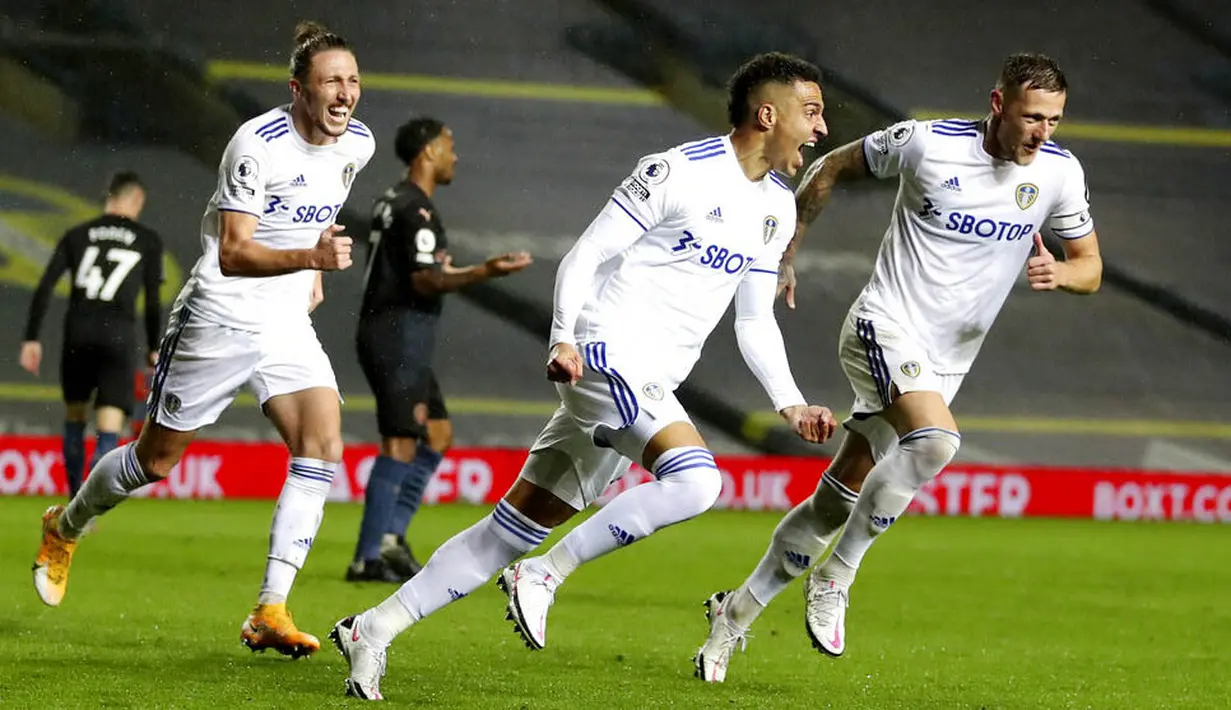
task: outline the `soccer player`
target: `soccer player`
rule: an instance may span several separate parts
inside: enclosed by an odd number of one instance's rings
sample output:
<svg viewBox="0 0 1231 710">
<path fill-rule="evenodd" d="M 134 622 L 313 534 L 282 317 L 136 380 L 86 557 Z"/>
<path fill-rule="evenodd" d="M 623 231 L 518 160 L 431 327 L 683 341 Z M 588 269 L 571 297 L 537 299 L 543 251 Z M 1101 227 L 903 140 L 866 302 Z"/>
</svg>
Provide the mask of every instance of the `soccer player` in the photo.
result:
<svg viewBox="0 0 1231 710">
<path fill-rule="evenodd" d="M 217 188 L 206 208 L 201 229 L 202 253 L 170 314 L 151 395 L 149 420 L 135 443 L 119 447 L 101 459 L 68 507 L 52 506 L 43 516 L 43 538 L 34 569 L 35 588 L 46 605 L 59 605 L 65 593 L 70 562 L 82 529 L 90 520 L 125 500 L 139 487 L 167 476 L 199 429 L 213 423 L 247 384 L 291 451 L 290 470 L 273 515 L 265 576 L 254 609 L 242 626 L 241 640 L 255 651 L 271 648 L 295 658 L 318 650 L 318 639 L 297 629 L 286 607 L 286 597 L 312 546 L 335 469 L 342 453 L 339 395 L 332 367 L 313 330 L 309 311 L 321 298 L 321 273 L 349 267 L 351 243 L 334 221 L 357 175 L 374 153 L 374 139 L 366 126 L 351 116 L 361 95 L 357 63 L 345 39 L 313 23 L 299 26 L 290 64 L 291 101 L 240 125 L 221 158 Z"/>
<path fill-rule="evenodd" d="M 522 270 L 532 262 L 526 252 L 494 256 L 481 265 L 459 268 L 451 266 L 445 231 L 432 198 L 437 186 L 451 184 L 457 162 L 452 131 L 436 118 L 413 118 L 398 128 L 394 152 L 407 167 L 405 177 L 375 201 L 357 344 L 359 360 L 376 400 L 381 451 L 371 470 L 355 556 L 346 573 L 346 580 L 405 582 L 420 569 L 405 536 L 427 485 L 452 440 L 452 427 L 432 362 L 444 293 Z"/>
<path fill-rule="evenodd" d="M 122 171 L 111 176 L 102 215 L 69 229 L 58 243 L 36 289 L 31 304 L 20 355 L 20 365 L 37 377 L 44 352 L 38 336 L 56 283 L 66 270 L 72 277 L 70 299 L 64 323 L 60 378 L 66 412 L 62 448 L 70 498 L 81 488 L 85 465 L 84 433 L 89 402 L 93 397 L 95 408 L 96 444 L 90 465 L 117 446 L 124 423 L 133 410 L 136 348 L 134 328 L 139 295 L 145 294 L 144 319 L 148 366 L 156 364 L 161 314 L 159 291 L 162 280 L 162 240 L 157 233 L 138 221 L 145 204 L 146 190 L 136 172 Z"/>
<path fill-rule="evenodd" d="M 898 177 L 899 191 L 871 279 L 851 307 L 839 338 L 839 358 L 856 396 L 842 445 L 812 497 L 792 509 L 775 528 L 768 550 L 748 579 L 735 592 L 721 592 L 708 599 L 711 633 L 695 658 L 697 677 L 713 682 L 723 681 L 731 653 L 768 602 L 817 561 L 845 522 L 831 555 L 806 579 L 806 627 L 816 649 L 835 657 L 846 651 L 845 611 L 855 574 L 871 544 L 903 514 L 917 491 L 940 472 L 957 452 L 961 440 L 950 405 L 1024 264 L 1030 289 L 1088 294 L 1099 289 L 1102 266 L 1083 170 L 1076 157 L 1050 140 L 1063 115 L 1067 93 L 1066 78 L 1054 60 L 1039 54 L 1014 54 L 1005 61 L 990 97 L 990 114 L 983 120 L 904 121 L 834 150 L 811 165 L 797 191 L 800 225 L 784 259 L 783 283 L 792 306 L 794 281 L 790 262 L 808 226 L 822 211 L 835 183 L 853 179 Z M 1063 241 L 1065 261 L 1056 261 L 1036 231 L 1045 226 Z"/>
<path fill-rule="evenodd" d="M 547 613 L 558 587 L 579 565 L 706 511 L 719 496 L 723 479 L 708 448 L 673 393 L 698 361 L 702 345 L 733 300 L 736 304 L 736 330 L 742 355 L 783 418 L 805 441 L 824 441 L 836 426 L 827 408 L 808 405 L 794 382 L 773 310 L 778 263 L 794 229 L 795 202 L 785 180 L 803 166 L 801 148 L 825 133 L 819 69 L 796 57 L 777 53 L 755 56 L 735 73 L 729 84 L 730 133 L 688 143 L 641 159 L 562 261 L 558 269 L 547 371 L 563 401 L 531 449 L 519 478 L 492 513 L 439 547 L 419 574 L 376 608 L 338 621 L 330 635 L 350 664 L 347 693 L 377 700 L 387 647 L 395 636 L 449 602 L 462 598 L 503 569 L 498 582 L 509 595 L 508 616 L 532 650 L 545 647 Z M 552 530 L 591 503 L 633 460 L 640 462 L 657 479 L 623 492 L 541 556 L 508 565 L 540 545 Z"/>
</svg>

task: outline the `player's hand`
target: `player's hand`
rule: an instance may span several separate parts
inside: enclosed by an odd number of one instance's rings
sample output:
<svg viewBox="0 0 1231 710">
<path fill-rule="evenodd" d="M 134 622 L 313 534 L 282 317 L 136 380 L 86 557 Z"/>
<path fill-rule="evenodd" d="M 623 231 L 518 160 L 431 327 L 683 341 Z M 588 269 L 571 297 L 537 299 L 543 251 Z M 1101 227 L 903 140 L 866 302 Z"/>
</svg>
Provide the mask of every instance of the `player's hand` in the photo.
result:
<svg viewBox="0 0 1231 710">
<path fill-rule="evenodd" d="M 24 341 L 21 347 L 19 359 L 21 367 L 35 376 L 39 376 L 39 369 L 43 353 L 40 341 Z"/>
<path fill-rule="evenodd" d="M 352 263 L 351 255 L 352 239 L 340 234 L 344 229 L 343 225 L 333 224 L 322 231 L 318 243 L 314 249 L 316 256 L 317 270 L 326 271 L 342 270 L 348 268 Z"/>
<path fill-rule="evenodd" d="M 1034 236 L 1035 253 L 1027 260 L 1027 274 L 1030 286 L 1035 291 L 1045 291 L 1057 289 L 1059 285 L 1058 274 L 1063 267 L 1046 247 L 1040 233 L 1036 232 Z"/>
<path fill-rule="evenodd" d="M 827 407 L 812 405 L 796 405 L 782 409 L 780 414 L 790 425 L 793 431 L 804 440 L 813 443 L 822 443 L 829 439 L 836 430 L 837 424 L 831 412 Z"/>
<path fill-rule="evenodd" d="M 562 383 L 574 384 L 582 378 L 584 366 L 581 356 L 573 345 L 566 343 L 558 343 L 551 349 L 546 371 L 547 377 L 550 381 Z"/>
<path fill-rule="evenodd" d="M 790 309 L 795 309 L 795 298 L 796 278 L 792 260 L 789 260 L 784 257 L 779 267 L 777 293 L 778 296 L 785 294 L 786 303 Z"/>
<path fill-rule="evenodd" d="M 489 276 L 496 278 L 505 276 L 522 270 L 532 263 L 532 257 L 528 252 L 520 251 L 494 256 L 486 260 L 484 265 Z"/>
<path fill-rule="evenodd" d="M 152 369 L 156 367 L 159 360 L 159 354 L 157 350 L 150 350 L 147 354 L 146 359 L 146 363 L 148 368 Z"/>
</svg>

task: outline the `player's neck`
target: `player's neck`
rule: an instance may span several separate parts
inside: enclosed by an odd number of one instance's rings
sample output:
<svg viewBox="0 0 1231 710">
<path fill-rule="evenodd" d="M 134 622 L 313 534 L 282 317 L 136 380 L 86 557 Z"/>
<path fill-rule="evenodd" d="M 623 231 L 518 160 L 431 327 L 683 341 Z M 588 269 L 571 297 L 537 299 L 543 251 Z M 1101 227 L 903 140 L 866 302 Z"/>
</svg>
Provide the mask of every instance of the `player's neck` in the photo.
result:
<svg viewBox="0 0 1231 710">
<path fill-rule="evenodd" d="M 122 201 L 116 200 L 108 200 L 104 206 L 104 214 L 124 218 L 133 221 L 137 220 L 139 213 L 131 206 Z"/>
<path fill-rule="evenodd" d="M 413 166 L 407 170 L 406 181 L 417 186 L 424 192 L 427 197 L 432 198 L 436 184 L 433 172 L 429 169 L 417 168 Z"/>
<path fill-rule="evenodd" d="M 764 153 L 765 143 L 761 134 L 737 129 L 730 134 L 730 140 L 738 161 L 747 179 L 753 182 L 760 181 L 770 170 L 772 165 Z"/>
<path fill-rule="evenodd" d="M 1012 158 L 1000 143 L 997 137 L 999 125 L 999 121 L 994 116 L 985 119 L 985 130 L 982 145 L 983 149 L 988 155 L 994 159 L 1004 161 Z"/>
</svg>

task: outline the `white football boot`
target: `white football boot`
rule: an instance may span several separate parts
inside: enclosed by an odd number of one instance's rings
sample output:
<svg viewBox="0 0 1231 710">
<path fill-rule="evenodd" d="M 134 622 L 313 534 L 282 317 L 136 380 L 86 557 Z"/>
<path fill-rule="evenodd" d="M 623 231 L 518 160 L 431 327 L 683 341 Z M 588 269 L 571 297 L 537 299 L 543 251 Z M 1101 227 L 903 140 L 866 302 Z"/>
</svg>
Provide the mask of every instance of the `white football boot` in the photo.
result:
<svg viewBox="0 0 1231 710">
<path fill-rule="evenodd" d="M 382 648 L 377 648 L 362 632 L 362 615 L 346 617 L 335 624 L 328 636 L 348 663 L 349 674 L 345 682 L 347 696 L 373 701 L 383 700 L 379 686 L 386 669 L 386 651 Z"/>
<path fill-rule="evenodd" d="M 741 651 L 745 650 L 748 637 L 746 631 L 735 624 L 731 619 L 729 613 L 730 603 L 734 596 L 734 592 L 730 590 L 715 593 L 704 602 L 706 609 L 706 617 L 710 624 L 710 633 L 703 646 L 699 649 L 694 658 L 694 677 L 712 683 L 724 682 L 730 658 L 738 644 Z"/>
<path fill-rule="evenodd" d="M 513 622 L 515 630 L 531 650 L 540 650 L 545 647 L 547 614 L 554 601 L 555 593 L 560 581 L 546 570 L 542 564 L 532 558 L 518 562 L 505 569 L 497 579 L 497 586 L 509 596 L 506 619 Z"/>
<path fill-rule="evenodd" d="M 839 657 L 844 654 L 846 641 L 845 626 L 846 609 L 849 603 L 849 584 L 822 575 L 820 565 L 806 579 L 804 587 L 806 603 L 805 612 L 806 628 L 815 649 L 834 657 Z"/>
</svg>

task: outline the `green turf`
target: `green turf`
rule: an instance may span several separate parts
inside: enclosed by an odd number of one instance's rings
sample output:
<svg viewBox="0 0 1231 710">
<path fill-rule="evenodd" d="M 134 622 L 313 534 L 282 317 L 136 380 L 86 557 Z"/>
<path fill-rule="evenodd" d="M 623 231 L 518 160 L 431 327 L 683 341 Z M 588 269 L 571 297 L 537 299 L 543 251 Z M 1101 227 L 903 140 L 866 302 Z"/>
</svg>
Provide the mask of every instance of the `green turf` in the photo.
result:
<svg viewBox="0 0 1231 710">
<path fill-rule="evenodd" d="M 577 571 L 556 599 L 546 651 L 528 652 L 503 620 L 502 598 L 491 584 L 418 625 L 393 644 L 383 691 L 393 703 L 450 708 L 648 708 L 662 707 L 815 708 L 1231 708 L 1231 530 L 1214 526 L 911 518 L 897 524 L 866 562 L 848 616 L 849 651 L 840 661 L 824 658 L 810 648 L 803 630 L 801 585 L 792 586 L 758 621 L 746 654 L 735 655 L 726 685 L 707 686 L 691 678 L 690 658 L 706 633 L 700 602 L 713 591 L 736 585 L 757 561 L 778 514 L 713 512 Z M 316 657 L 295 662 L 272 654 L 254 655 L 239 645 L 238 632 L 262 576 L 270 503 L 131 501 L 107 516 L 79 550 L 67 599 L 58 610 L 42 607 L 28 581 L 44 500 L 0 498 L 0 705 L 11 707 L 313 707 L 340 704 L 345 665 L 328 644 Z M 299 625 L 323 638 L 335 619 L 377 603 L 394 588 L 342 582 L 358 522 L 359 506 L 330 505 L 312 555 L 290 600 Z M 484 514 L 484 509 L 457 506 L 426 509 L 415 522 L 415 539 L 428 549 Z"/>
</svg>

